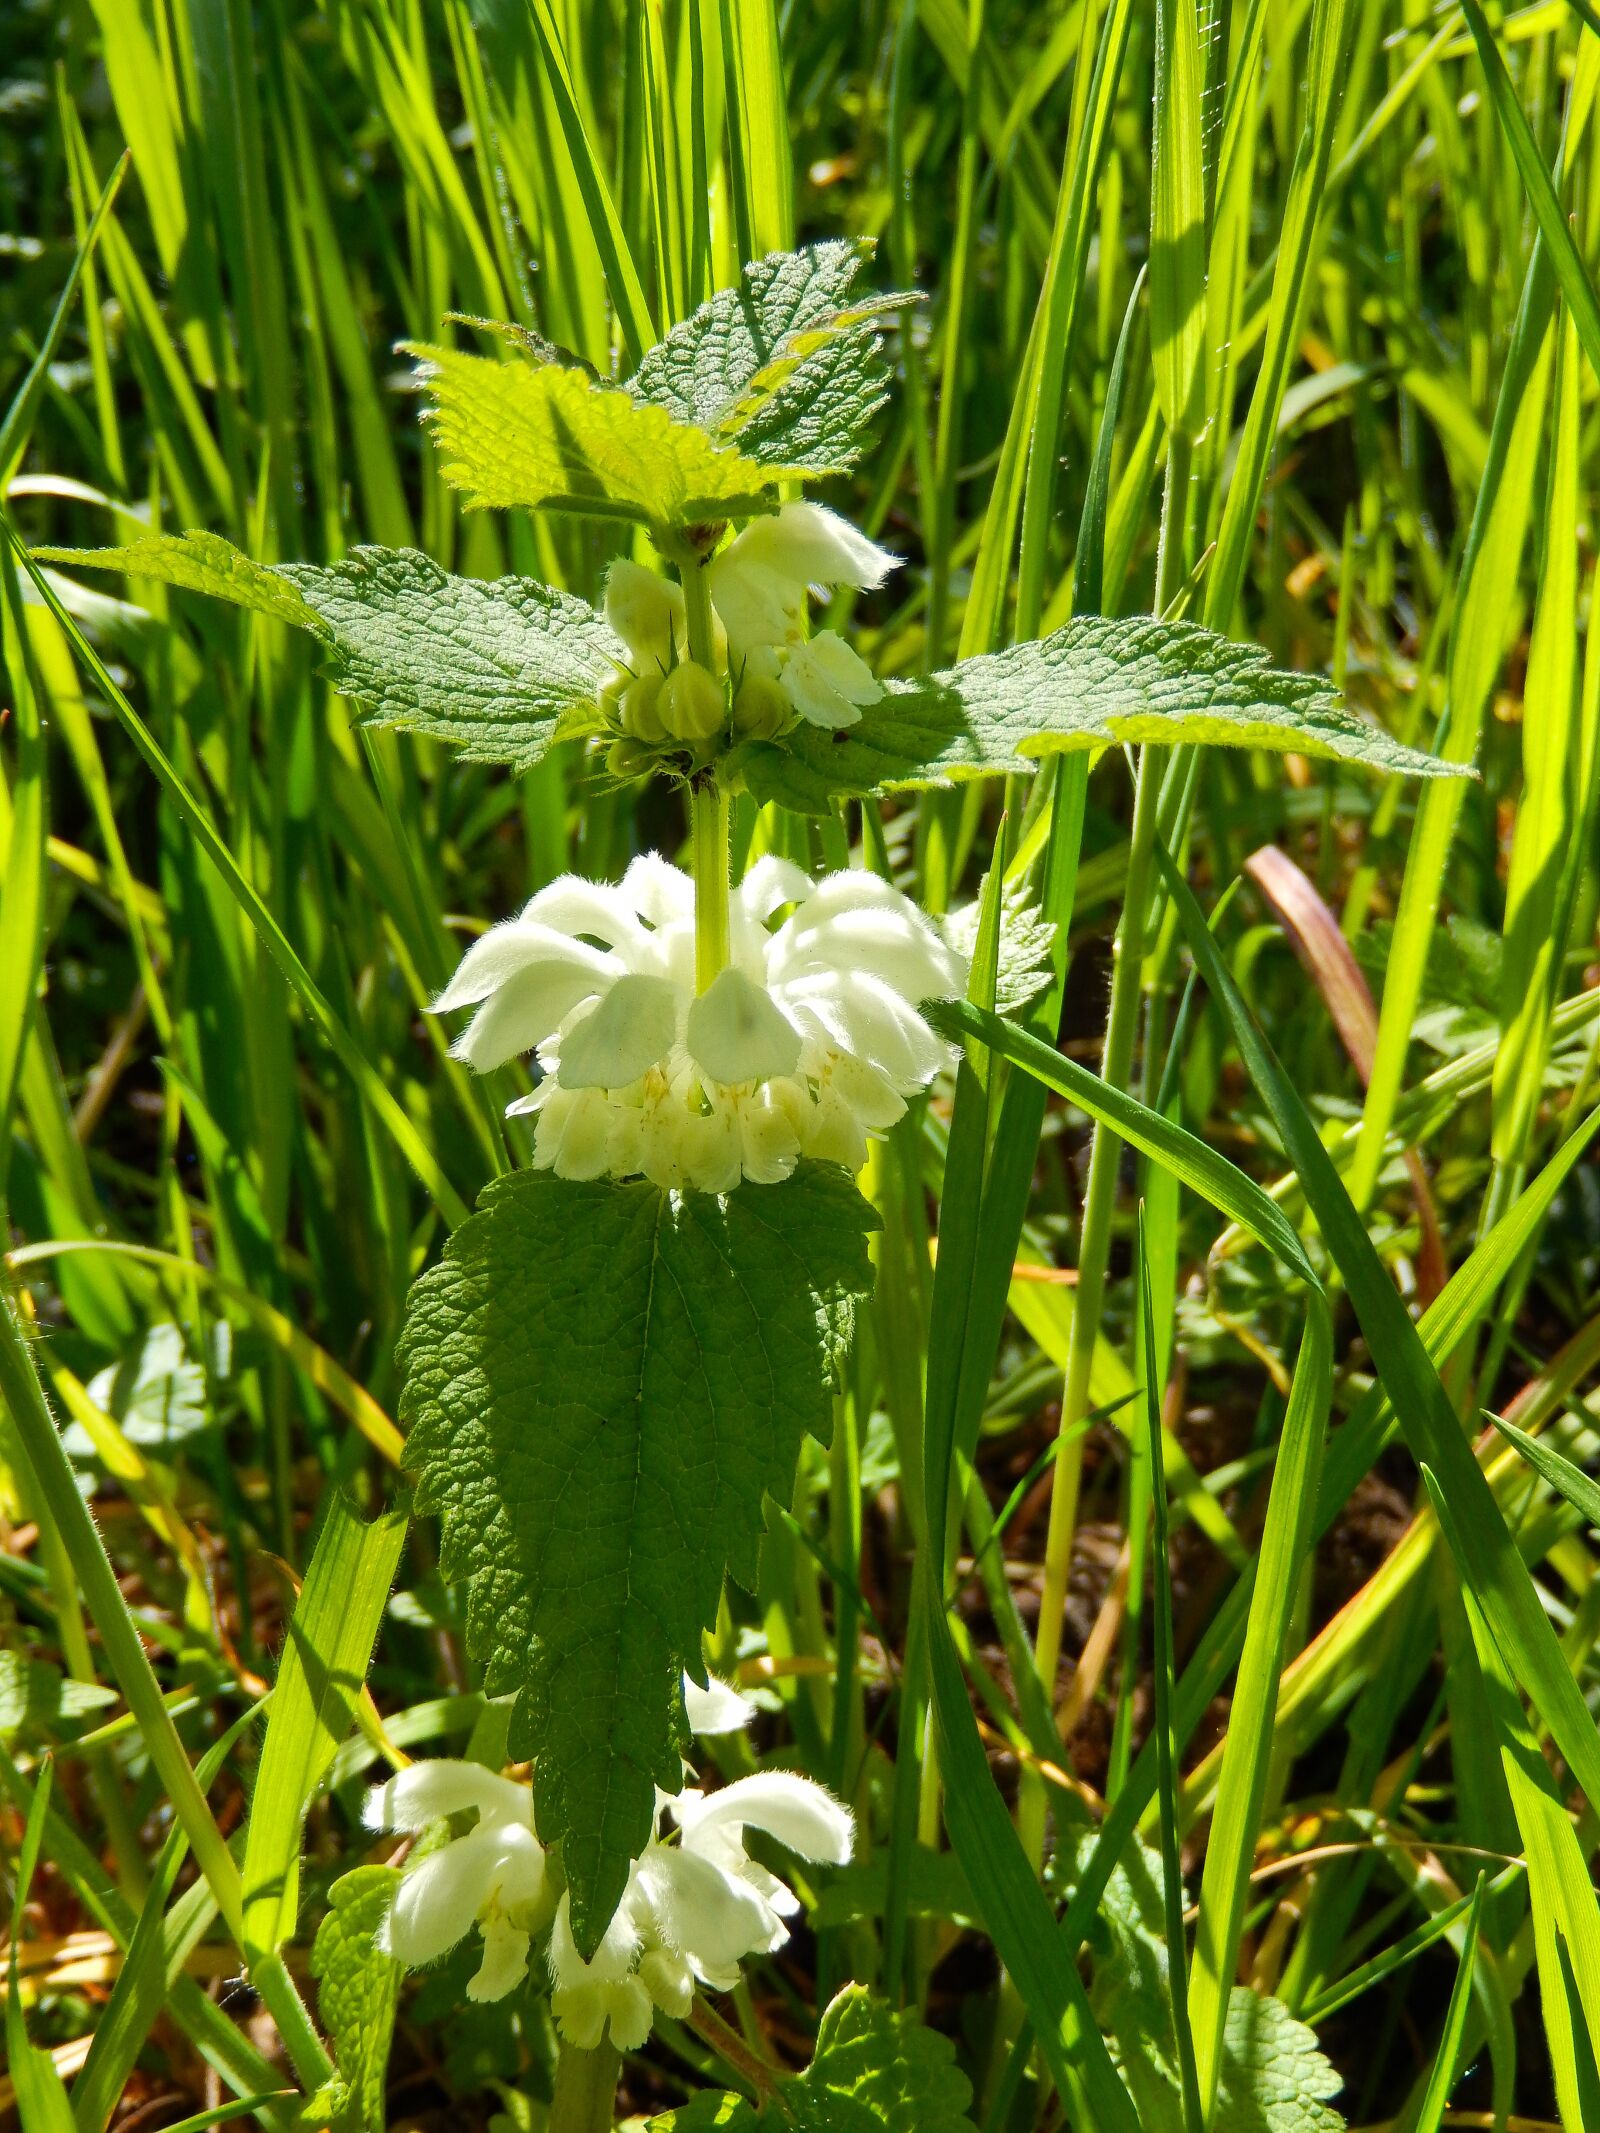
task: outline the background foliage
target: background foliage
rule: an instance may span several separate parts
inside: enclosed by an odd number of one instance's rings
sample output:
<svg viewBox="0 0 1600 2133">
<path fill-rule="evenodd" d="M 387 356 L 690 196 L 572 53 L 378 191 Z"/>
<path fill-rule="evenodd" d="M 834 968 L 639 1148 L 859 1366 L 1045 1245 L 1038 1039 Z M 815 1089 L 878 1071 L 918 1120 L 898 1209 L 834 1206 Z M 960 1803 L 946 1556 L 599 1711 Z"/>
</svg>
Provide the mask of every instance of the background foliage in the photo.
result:
<svg viewBox="0 0 1600 2133">
<path fill-rule="evenodd" d="M 1406 741 L 1482 772 L 1424 787 L 1343 765 L 1228 751 L 1188 752 L 1162 803 L 1208 901 L 1242 877 L 1220 937 L 1239 994 L 1265 1029 L 1363 1215 L 1465 1428 L 1501 1413 L 1559 1455 L 1538 1465 L 1490 1429 L 1478 1454 L 1578 1690 L 1592 1704 L 1600 1584 L 1591 1541 L 1600 1195 L 1582 1131 L 1595 1099 L 1596 706 L 1585 628 L 1597 323 L 1592 110 L 1600 41 L 1556 0 L 1487 18 L 1409 0 L 15 0 L 0 86 L 0 484 L 28 542 L 121 542 L 143 529 L 207 527 L 264 561 L 331 562 L 362 540 L 491 577 L 511 568 L 590 596 L 628 536 L 591 520 L 468 512 L 441 480 L 393 349 L 454 312 L 510 321 L 624 373 L 741 262 L 801 238 L 878 240 L 864 280 L 926 297 L 894 338 L 895 385 L 864 466 L 831 499 L 908 560 L 885 592 L 856 603 L 858 640 L 884 674 L 910 676 L 1038 634 L 1073 613 L 1121 618 L 1174 607 L 1330 677 Z M 1352 2123 L 1437 2125 L 1455 2110 L 1576 2124 L 1594 2093 L 1593 1822 L 1575 1793 L 1570 1722 L 1498 1644 L 1494 1558 L 1462 1590 L 1410 1434 L 1416 1358 L 1372 1306 L 1375 1265 L 1338 1227 L 1217 983 L 1185 1001 L 1180 927 L 1130 874 L 1130 784 L 1121 758 L 812 821 L 748 803 L 737 829 L 755 843 L 836 864 L 865 836 L 935 910 L 974 895 L 1007 807 L 1003 847 L 1017 873 L 1037 859 L 1049 800 L 1085 810 L 1056 1038 L 1272 1190 L 1326 1287 L 1333 1431 L 1314 1508 L 1267 1524 L 1268 1484 L 1288 1455 L 1308 1506 L 1322 1431 L 1289 1392 L 1312 1291 L 1224 1226 L 1201 1176 L 1122 1156 L 1108 1131 L 1092 1161 L 1084 1094 L 1009 1078 L 987 1052 L 869 1171 L 879 1280 L 831 1447 L 806 1449 L 795 1516 L 775 1518 L 754 1596 L 730 1595 L 711 1656 L 767 1706 L 759 1751 L 795 1761 L 857 1803 L 866 1842 L 821 1894 L 814 1933 L 755 1977 L 731 2012 L 750 2047 L 803 2066 L 820 2008 L 848 1977 L 904 1998 L 955 2042 L 978 2122 L 1049 2123 L 1061 2046 L 1014 2049 L 1050 2009 L 1109 2034 L 1143 2112 L 1181 2126 L 1181 2069 L 1138 2043 L 1171 2008 L 1160 1899 L 1113 1896 L 1098 1918 L 1079 1828 L 1135 1826 L 1195 1867 L 1210 1834 L 1190 2007 L 1246 2041 L 1222 2048 L 1220 2125 L 1320 2128 L 1327 2084 L 1272 2112 L 1238 2069 L 1262 2023 L 1308 2024 L 1340 2074 Z M 314 646 L 280 625 L 175 590 L 51 581 L 105 665 L 85 669 L 61 617 L 1 558 L 0 1121 L 12 1269 L 43 1337 L 34 1353 L 117 1574 L 103 1577 L 76 1497 L 53 1495 L 24 1449 L 33 1410 L 21 1379 L 0 1380 L 0 1837 L 17 1875 L 6 2102 L 26 2121 L 166 2123 L 285 2083 L 278 2037 L 307 2086 L 327 2074 L 299 2000 L 362 1926 L 330 1881 L 367 1855 L 358 1802 L 387 1748 L 494 1756 L 435 1527 L 368 1518 L 395 1494 L 395 1342 L 410 1282 L 482 1186 L 524 1156 L 512 1071 L 475 1084 L 421 1013 L 466 936 L 566 867 L 609 877 L 685 829 L 674 801 L 599 786 L 577 745 L 516 780 L 421 736 L 370 731 L 318 675 Z M 393 2118 L 539 2124 L 552 2044 L 537 2004 L 460 2012 L 460 1964 L 406 1988 L 388 2074 Z M 305 1721 L 307 1755 L 270 1767 L 254 1712 L 301 1698 L 284 1625 L 316 1552 L 302 1620 L 324 1620 L 343 1686 Z M 926 1642 L 924 1442 L 950 1445 L 951 1650 Z M 687 2030 L 658 2040 L 625 2077 L 632 2110 L 663 2110 L 728 2073 Z M 1064 1950 L 1007 1883 L 968 1872 L 1011 1809 L 1057 1910 L 1076 1890 Z M 941 1778 L 923 1700 L 963 1670 L 990 1765 Z M 1135 1384 L 1159 1391 L 1171 1554 L 1152 1546 L 1148 1416 Z M 1177 1765 L 1139 1789 L 1169 1709 L 1158 1635 L 1171 1612 Z M 1111 936 L 1122 925 L 1123 1019 L 1105 1032 Z M 313 1793 L 298 1907 L 277 1888 Z M 370 2066 L 344 2065 L 347 2109 L 382 2109 Z M 56 317 L 107 179 L 132 160 Z M 1233 1963 L 1201 1952 L 1224 1917 L 1243 1938 Z"/>
</svg>

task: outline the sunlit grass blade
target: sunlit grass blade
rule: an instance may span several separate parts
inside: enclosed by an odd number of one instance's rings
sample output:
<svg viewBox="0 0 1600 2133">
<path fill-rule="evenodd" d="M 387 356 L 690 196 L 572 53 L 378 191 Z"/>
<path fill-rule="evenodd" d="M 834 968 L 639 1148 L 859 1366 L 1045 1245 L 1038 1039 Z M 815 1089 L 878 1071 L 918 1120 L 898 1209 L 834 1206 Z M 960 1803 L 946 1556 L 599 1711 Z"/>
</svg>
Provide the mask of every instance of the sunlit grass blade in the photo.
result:
<svg viewBox="0 0 1600 2133">
<path fill-rule="evenodd" d="M 1545 2029 L 1563 2123 L 1583 2125 L 1592 2099 L 1592 2068 L 1600 2041 L 1600 1915 L 1576 1828 L 1526 1718 L 1509 1661 L 1475 1587 L 1464 1575 L 1461 1587 L 1526 1860 Z M 1429 1463 L 1422 1462 L 1422 1477 L 1458 1564 L 1465 1560 L 1466 1537 L 1456 1523 L 1459 1506 L 1449 1501 Z M 1578 1991 L 1569 2001 L 1562 1949 L 1568 1952 Z"/>
<path fill-rule="evenodd" d="M 1459 0 L 1479 52 L 1489 97 L 1513 154 L 1571 318 L 1595 373 L 1600 376 L 1600 300 L 1579 252 L 1555 186 L 1543 161 L 1479 0 Z"/>
<path fill-rule="evenodd" d="M 1313 1528 L 1316 1489 L 1332 1384 L 1332 1329 L 1328 1305 L 1320 1290 L 1311 1290 L 1274 1469 L 1209 1837 L 1198 1913 L 1189 2002 L 1200 2097 L 1208 2121 L 1214 2108 L 1222 2062 L 1223 2035 L 1242 1933 L 1256 1843 L 1274 1748 L 1273 1730 L 1284 1649 Z"/>
<path fill-rule="evenodd" d="M 1456 2079 L 1476 1968 L 1480 1924 L 1486 1885 L 1486 1876 L 1480 1871 L 1468 1909 L 1465 1946 L 1459 1964 L 1432 2073 L 1415 2122 L 1417 2133 L 1438 2133 Z"/>
<path fill-rule="evenodd" d="M 1206 2119 L 1190 2011 L 1193 1994 L 1188 1962 L 1182 1868 L 1177 1815 L 1177 1752 L 1172 1711 L 1175 1692 L 1172 1597 L 1166 1488 L 1163 1469 L 1160 1387 L 1143 1207 L 1139 1219 L 1143 1383 L 1144 1453 L 1149 1462 L 1154 1600 L 1152 1615 L 1152 1731 L 1157 1751 L 1158 1794 L 1170 1997 L 1179 2068 L 1184 2133 L 1203 2133 Z"/>
<path fill-rule="evenodd" d="M 548 81 L 567 146 L 570 165 L 588 211 L 590 225 L 602 261 L 624 348 L 634 365 L 658 337 L 636 265 L 627 244 L 608 181 L 584 122 L 558 25 L 548 0 L 532 0 L 531 15 L 546 65 Z"/>
<path fill-rule="evenodd" d="M 49 2051 L 31 2041 L 24 2012 L 20 1965 L 25 1912 L 42 1845 L 52 1777 L 47 1765 L 36 1792 L 18 1856 L 10 1927 L 5 2022 L 7 2057 L 21 2124 L 27 2133 L 73 2133 L 73 2117 L 64 2081 Z"/>
<path fill-rule="evenodd" d="M 349 1730 L 409 1522 L 404 1509 L 364 1523 L 340 1491 L 331 1497 L 305 1582 L 292 1615 L 278 1671 L 251 1806 L 243 1869 L 244 1931 L 253 1966 L 276 1955 L 293 1930 L 297 1911 L 301 1834 L 305 1813 Z"/>
</svg>

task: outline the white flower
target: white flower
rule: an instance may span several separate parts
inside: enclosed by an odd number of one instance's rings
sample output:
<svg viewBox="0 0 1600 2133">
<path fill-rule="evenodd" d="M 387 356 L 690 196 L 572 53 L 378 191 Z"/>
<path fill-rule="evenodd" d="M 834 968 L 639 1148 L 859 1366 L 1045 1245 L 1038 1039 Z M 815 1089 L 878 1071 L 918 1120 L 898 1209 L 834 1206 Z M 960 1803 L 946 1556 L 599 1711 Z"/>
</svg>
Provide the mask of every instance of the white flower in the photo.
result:
<svg viewBox="0 0 1600 2133">
<path fill-rule="evenodd" d="M 706 568 L 711 600 L 727 632 L 729 646 L 736 659 L 754 647 L 797 645 L 804 634 L 805 599 L 808 586 L 877 588 L 899 561 L 826 507 L 807 501 L 784 504 L 775 514 L 753 520 Z"/>
<path fill-rule="evenodd" d="M 851 869 L 814 883 L 798 868 L 769 856 L 759 861 L 730 899 L 730 963 L 702 996 L 695 993 L 694 881 L 658 857 L 637 858 L 616 888 L 562 876 L 471 947 L 434 1009 L 479 1008 L 452 1049 L 480 1072 L 536 1050 L 545 1074 L 537 1091 L 508 1108 L 536 1116 L 534 1163 L 573 1178 L 644 1175 L 665 1188 L 727 1192 L 743 1178 L 770 1184 L 788 1175 L 803 1155 L 861 1168 L 870 1136 L 887 1131 L 951 1056 L 918 1011 L 918 1001 L 960 991 L 966 966 L 909 901 L 876 875 Z"/>
<path fill-rule="evenodd" d="M 809 723 L 826 728 L 840 729 L 859 722 L 862 707 L 879 701 L 883 689 L 864 662 L 835 632 L 825 631 L 791 650 L 778 679 L 795 710 Z"/>
<path fill-rule="evenodd" d="M 378 1945 L 410 1968 L 438 1960 L 476 1927 L 485 1945 L 481 1965 L 466 1990 L 473 2001 L 497 2001 L 515 1988 L 526 1974 L 531 1937 L 550 1923 L 555 1903 L 546 1856 L 535 1831 L 531 1789 L 471 1762 L 440 1758 L 416 1762 L 370 1793 L 364 1809 L 367 1825 L 375 1830 L 420 1832 L 444 1817 L 476 1810 L 475 1826 L 423 1857 L 405 1872 L 378 1937 Z"/>
<path fill-rule="evenodd" d="M 688 2014 L 696 1983 L 724 1992 L 736 1986 L 743 1959 L 782 1947 L 799 1904 L 791 1888 L 745 1852 L 745 1831 L 760 1830 L 806 1860 L 843 1865 L 852 1857 L 854 1825 L 850 1811 L 821 1787 L 789 1772 L 761 1772 L 708 1794 L 689 1787 L 675 1800 L 659 1795 L 658 1807 L 672 1814 L 676 1830 L 653 1838 L 634 1864 L 622 1900 L 595 1955 L 586 1963 L 573 1943 L 567 1899 L 558 1908 L 550 1942 L 553 2011 L 564 2038 L 582 2048 L 593 2048 L 608 2030 L 618 2049 L 633 2049 L 644 2042 L 656 2007 L 680 2019 Z M 711 1694 L 720 1716 L 743 1701 L 714 1681 Z M 690 1723 L 696 1724 L 697 1692 L 685 1685 Z"/>
</svg>

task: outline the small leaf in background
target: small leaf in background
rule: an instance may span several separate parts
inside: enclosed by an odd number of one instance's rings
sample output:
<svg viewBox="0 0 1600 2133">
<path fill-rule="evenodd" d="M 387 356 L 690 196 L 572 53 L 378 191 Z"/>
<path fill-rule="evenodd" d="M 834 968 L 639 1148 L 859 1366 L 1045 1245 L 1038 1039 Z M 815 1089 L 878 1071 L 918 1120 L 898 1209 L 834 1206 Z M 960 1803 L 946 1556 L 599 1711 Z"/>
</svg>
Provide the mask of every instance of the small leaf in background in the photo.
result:
<svg viewBox="0 0 1600 2133">
<path fill-rule="evenodd" d="M 710 2128 L 735 2133 L 778 2119 L 809 2133 L 971 2133 L 971 2085 L 958 2066 L 951 2040 L 923 2025 L 913 2010 L 897 2012 L 858 1984 L 839 1992 L 821 2018 L 812 2063 L 805 2073 L 778 2083 L 776 2112 L 762 2119 L 740 2097 L 708 2091 L 688 2105 L 650 2120 L 650 2133 L 709 2133 Z"/>
<path fill-rule="evenodd" d="M 521 360 L 506 361 L 409 342 L 403 351 L 417 359 L 429 397 L 428 419 L 446 480 L 465 493 L 471 506 L 544 508 L 615 517 L 666 530 L 699 521 L 754 514 L 771 506 L 775 482 L 798 469 L 758 464 L 730 446 L 720 446 L 699 426 L 675 421 L 665 410 L 564 366 L 531 367 Z"/>
<path fill-rule="evenodd" d="M 32 1659 L 15 1649 L 0 1651 L 0 1741 L 8 1745 L 19 1739 L 54 1741 L 83 1719 L 117 1700 L 115 1691 L 97 1684 L 72 1680 L 46 1661 Z"/>
<path fill-rule="evenodd" d="M 1417 776 L 1461 776 L 1463 770 L 1406 745 L 1348 709 L 1323 678 L 1275 670 L 1259 647 L 1232 642 L 1197 624 L 1081 616 L 1042 641 L 976 657 L 919 683 L 889 682 L 882 698 L 842 735 L 801 726 L 781 743 L 754 744 L 739 758 L 753 794 L 806 811 L 825 814 L 837 794 L 874 794 L 983 775 L 1027 772 L 1050 753 L 1122 743 L 1199 743 L 1261 748 L 1364 763 L 1375 769 Z"/>
<path fill-rule="evenodd" d="M 1007 891 L 1002 902 L 998 965 L 994 993 L 994 1012 L 1006 1017 L 1018 1016 L 1053 983 L 1052 952 L 1056 931 L 1042 915 L 1038 905 L 1026 892 Z M 978 895 L 944 920 L 945 937 L 970 961 L 976 948 L 982 902 L 982 886 Z"/>
<path fill-rule="evenodd" d="M 850 1339 L 853 1299 L 871 1286 L 866 1239 L 873 1215 L 844 1171 L 808 1162 L 783 1184 L 744 1187 L 722 1198 L 527 1171 L 497 1181 L 414 1291 L 400 1349 L 419 1508 L 443 1517 L 445 1574 L 469 1581 L 469 1647 L 485 1664 L 488 1692 L 522 1691 L 511 1727 L 512 1754 L 534 1757 L 540 1836 L 561 1845 L 579 1948 L 596 1945 L 651 1828 L 656 1786 L 675 1792 L 681 1780 L 680 1672 L 700 1672 L 700 1634 L 715 1621 L 724 1570 L 753 1588 L 766 1493 L 787 1504 L 803 1434 L 827 1436 L 834 1378 Z"/>
<path fill-rule="evenodd" d="M 145 1450 L 171 1449 L 206 1427 L 209 1422 L 207 1369 L 192 1353 L 183 1329 L 169 1321 L 152 1326 L 136 1352 L 95 1375 L 85 1388 L 91 1401 L 117 1422 L 127 1441 Z M 223 1320 L 210 1327 L 211 1375 L 225 1379 L 231 1368 L 232 1328 Z M 63 1440 L 73 1458 L 88 1461 L 96 1456 L 92 1440 L 81 1424 L 72 1423 L 63 1431 Z"/>
<path fill-rule="evenodd" d="M 334 1883 L 310 1953 L 310 1972 L 319 1985 L 319 2010 L 339 2071 L 307 2105 L 307 2124 L 332 2127 L 335 2133 L 382 2133 L 386 2123 L 385 2076 L 403 1968 L 376 1945 L 376 1937 L 401 1877 L 397 1869 L 372 1864 L 354 1869 Z"/>
<path fill-rule="evenodd" d="M 774 254 L 744 267 L 737 289 L 720 291 L 646 355 L 626 389 L 640 401 L 664 408 L 677 422 L 698 425 L 719 441 L 734 442 L 759 465 L 798 467 L 813 475 L 848 470 L 860 455 L 867 426 L 886 400 L 889 378 L 876 325 L 883 313 L 916 300 L 902 295 L 849 302 L 851 289 L 873 249 L 869 241 L 833 239 L 796 252 Z"/>
<path fill-rule="evenodd" d="M 1159 1855 L 1136 1840 L 1124 1853 L 1106 1886 L 1094 1939 L 1093 2005 L 1111 2040 L 1113 2054 L 1133 2096 L 1143 2133 L 1183 2133 L 1184 2117 L 1173 2031 Z M 1233 1987 L 1227 2006 L 1216 2105 L 1209 2122 L 1214 2133 L 1342 2133 L 1345 2121 L 1331 2105 L 1344 2083 L 1319 2048 L 1314 2033 L 1274 1998 L 1244 1986 Z M 1088 1834 L 1080 1842 L 1078 1865 L 1083 1866 L 1096 1839 Z"/>
</svg>

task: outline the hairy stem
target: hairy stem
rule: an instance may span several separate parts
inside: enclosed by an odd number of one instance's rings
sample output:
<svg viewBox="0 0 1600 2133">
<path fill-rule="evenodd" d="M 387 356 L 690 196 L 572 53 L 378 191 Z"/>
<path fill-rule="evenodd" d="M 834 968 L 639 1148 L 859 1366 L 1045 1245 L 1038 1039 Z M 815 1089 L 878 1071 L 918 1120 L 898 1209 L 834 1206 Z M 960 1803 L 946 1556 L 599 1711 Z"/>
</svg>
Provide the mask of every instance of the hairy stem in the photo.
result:
<svg viewBox="0 0 1600 2133">
<path fill-rule="evenodd" d="M 595 2049 L 584 2051 L 564 2042 L 560 2048 L 549 2119 L 549 2133 L 611 2133 L 614 2121 L 616 2087 L 621 2065 L 620 2053 L 606 2040 Z"/>
<path fill-rule="evenodd" d="M 729 960 L 729 810 L 727 794 L 710 772 L 691 791 L 693 869 L 696 887 L 696 990 L 704 993 Z"/>
<path fill-rule="evenodd" d="M 688 2026 L 754 2090 L 760 2106 L 764 2107 L 777 2092 L 778 2071 L 765 2059 L 759 2055 L 723 2020 L 703 1997 L 697 1994 L 688 2017 Z"/>
<path fill-rule="evenodd" d="M 703 994 L 726 965 L 729 957 L 729 887 L 730 867 L 728 798 L 713 772 L 707 770 L 691 786 L 692 863 L 696 886 L 696 989 Z M 691 551 L 678 558 L 680 580 L 684 596 L 690 657 L 709 673 L 716 673 L 714 624 L 702 560 Z"/>
</svg>

